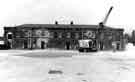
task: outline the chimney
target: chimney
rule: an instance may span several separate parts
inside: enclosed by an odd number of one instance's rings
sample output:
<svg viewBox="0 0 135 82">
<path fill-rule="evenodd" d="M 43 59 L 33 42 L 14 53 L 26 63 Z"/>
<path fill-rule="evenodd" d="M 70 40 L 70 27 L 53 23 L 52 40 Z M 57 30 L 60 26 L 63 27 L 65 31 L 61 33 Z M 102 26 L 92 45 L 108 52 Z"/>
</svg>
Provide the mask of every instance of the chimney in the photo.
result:
<svg viewBox="0 0 135 82">
<path fill-rule="evenodd" d="M 72 20 L 70 23 L 72 26 L 74 24 Z"/>
<path fill-rule="evenodd" d="M 55 24 L 58 25 L 58 21 L 55 21 Z"/>
</svg>

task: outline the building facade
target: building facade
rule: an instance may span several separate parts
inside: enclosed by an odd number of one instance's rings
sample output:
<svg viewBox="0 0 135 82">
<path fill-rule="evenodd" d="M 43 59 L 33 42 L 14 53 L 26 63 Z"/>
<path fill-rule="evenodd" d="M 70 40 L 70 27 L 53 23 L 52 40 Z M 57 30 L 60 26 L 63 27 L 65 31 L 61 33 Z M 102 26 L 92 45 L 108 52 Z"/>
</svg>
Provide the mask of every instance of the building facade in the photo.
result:
<svg viewBox="0 0 135 82">
<path fill-rule="evenodd" d="M 21 25 L 13 27 L 4 27 L 4 31 L 5 43 L 9 45 L 11 49 L 43 49 L 50 48 L 67 49 L 78 49 L 78 40 L 83 39 L 91 39 L 97 42 L 97 47 L 98 45 L 100 49 L 112 49 L 113 46 L 112 45 L 113 42 L 118 42 L 120 48 L 124 48 L 122 39 L 123 41 L 123 29 L 118 29 L 114 28 L 106 27 L 100 30 L 98 25 L 77 25 L 71 24 L 71 25 L 53 24 L 23 24 L 25 25 Z"/>
</svg>

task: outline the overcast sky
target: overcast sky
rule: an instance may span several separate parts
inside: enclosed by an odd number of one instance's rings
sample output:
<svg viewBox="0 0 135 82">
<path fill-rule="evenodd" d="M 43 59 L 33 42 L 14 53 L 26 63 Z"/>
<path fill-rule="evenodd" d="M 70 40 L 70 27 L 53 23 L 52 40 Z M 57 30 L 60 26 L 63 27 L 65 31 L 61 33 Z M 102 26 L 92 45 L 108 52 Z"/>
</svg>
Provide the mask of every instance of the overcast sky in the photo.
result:
<svg viewBox="0 0 135 82">
<path fill-rule="evenodd" d="M 109 26 L 113 26 L 117 28 L 120 27 L 124 28 L 128 31 L 129 31 L 134 28 L 135 29 L 135 6 L 135 1 L 133 0 L 0 0 L 0 24 L 1 30 L 3 26 L 11 26 L 23 24 L 28 24 L 32 23 L 41 24 L 54 24 L 55 19 L 56 20 L 59 21 L 60 24 L 68 24 L 73 20 L 75 24 L 97 24 L 103 20 L 110 7 L 110 6 L 114 6 L 114 8 L 111 13 L 108 20 L 106 25 Z"/>
</svg>

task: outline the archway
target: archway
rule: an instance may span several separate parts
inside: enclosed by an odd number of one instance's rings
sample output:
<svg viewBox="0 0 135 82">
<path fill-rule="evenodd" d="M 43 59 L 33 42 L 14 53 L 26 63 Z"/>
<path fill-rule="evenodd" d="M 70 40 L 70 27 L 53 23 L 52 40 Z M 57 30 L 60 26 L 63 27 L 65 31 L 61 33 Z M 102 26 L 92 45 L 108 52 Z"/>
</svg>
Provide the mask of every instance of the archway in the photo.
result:
<svg viewBox="0 0 135 82">
<path fill-rule="evenodd" d="M 50 39 L 46 38 L 39 38 L 38 40 L 37 38 L 36 44 L 37 48 L 43 49 L 47 48 L 48 40 Z"/>
</svg>

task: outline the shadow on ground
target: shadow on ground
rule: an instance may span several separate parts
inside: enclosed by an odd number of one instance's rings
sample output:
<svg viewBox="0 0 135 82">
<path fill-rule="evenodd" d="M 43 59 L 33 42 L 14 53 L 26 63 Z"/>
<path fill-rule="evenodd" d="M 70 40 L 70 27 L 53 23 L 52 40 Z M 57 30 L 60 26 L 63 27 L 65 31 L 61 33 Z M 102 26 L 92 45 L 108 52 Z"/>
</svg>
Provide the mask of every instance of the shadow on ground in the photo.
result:
<svg viewBox="0 0 135 82">
<path fill-rule="evenodd" d="M 76 54 L 75 53 L 63 52 L 30 52 L 32 53 L 19 54 L 13 56 L 22 56 L 27 57 L 40 58 L 53 58 L 66 57 L 73 57 L 71 56 Z"/>
</svg>

